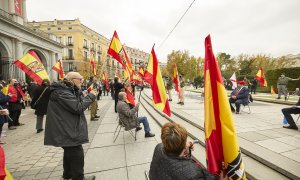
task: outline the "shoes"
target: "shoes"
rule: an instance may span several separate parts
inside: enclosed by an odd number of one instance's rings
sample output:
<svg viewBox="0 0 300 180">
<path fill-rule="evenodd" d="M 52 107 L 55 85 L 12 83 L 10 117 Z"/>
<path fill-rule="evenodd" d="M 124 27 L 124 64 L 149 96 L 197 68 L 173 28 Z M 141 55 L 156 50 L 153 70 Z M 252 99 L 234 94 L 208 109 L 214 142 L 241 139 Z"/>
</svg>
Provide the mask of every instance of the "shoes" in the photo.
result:
<svg viewBox="0 0 300 180">
<path fill-rule="evenodd" d="M 22 126 L 26 124 L 20 123 L 19 123 L 15 126 Z"/>
<path fill-rule="evenodd" d="M 172 99 L 167 100 L 170 101 L 172 101 Z"/>
<path fill-rule="evenodd" d="M 14 130 L 18 128 L 11 126 L 7 128 L 10 130 Z"/>
<path fill-rule="evenodd" d="M 177 102 L 177 104 L 181 104 L 181 102 Z"/>
<path fill-rule="evenodd" d="M 283 126 L 283 128 L 291 129 L 298 130 L 298 127 L 297 126 L 293 126 L 289 125 L 290 126 Z"/>
<path fill-rule="evenodd" d="M 184 102 L 181 102 L 181 105 L 184 105 Z"/>
<path fill-rule="evenodd" d="M 136 131 L 142 130 L 142 127 L 138 126 L 140 127 L 136 127 Z"/>
<path fill-rule="evenodd" d="M 287 101 L 287 97 L 285 97 L 285 101 Z"/>
<path fill-rule="evenodd" d="M 278 99 L 282 99 L 279 97 L 275 98 Z"/>
<path fill-rule="evenodd" d="M 86 176 L 85 175 L 84 180 L 95 180 L 97 178 L 94 176 Z"/>
<path fill-rule="evenodd" d="M 100 118 L 100 116 L 96 115 L 95 114 L 95 118 Z"/>
<path fill-rule="evenodd" d="M 42 129 L 38 129 L 37 132 L 38 133 L 42 132 L 44 130 Z"/>
<path fill-rule="evenodd" d="M 2 145 L 7 143 L 5 142 L 0 140 L 0 144 L 2 144 Z"/>
<path fill-rule="evenodd" d="M 149 133 L 145 133 L 145 138 L 152 137 L 156 136 L 155 135 L 155 134 L 148 132 Z"/>
<path fill-rule="evenodd" d="M 98 118 L 91 118 L 90 121 L 98 121 Z"/>
<path fill-rule="evenodd" d="M 236 112 L 236 114 L 241 114 L 238 112 Z"/>
</svg>

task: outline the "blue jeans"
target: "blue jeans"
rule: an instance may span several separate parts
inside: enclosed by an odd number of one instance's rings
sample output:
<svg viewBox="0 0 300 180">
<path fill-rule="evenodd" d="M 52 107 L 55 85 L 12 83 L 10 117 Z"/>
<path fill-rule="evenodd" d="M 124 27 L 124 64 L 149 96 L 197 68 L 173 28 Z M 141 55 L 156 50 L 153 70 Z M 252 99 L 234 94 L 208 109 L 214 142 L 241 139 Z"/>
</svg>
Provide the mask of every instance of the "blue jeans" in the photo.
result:
<svg viewBox="0 0 300 180">
<path fill-rule="evenodd" d="M 138 119 L 139 123 L 143 123 L 145 133 L 149 133 L 150 131 L 150 127 L 148 122 L 147 117 L 143 116 L 144 117 L 138 117 Z"/>
</svg>

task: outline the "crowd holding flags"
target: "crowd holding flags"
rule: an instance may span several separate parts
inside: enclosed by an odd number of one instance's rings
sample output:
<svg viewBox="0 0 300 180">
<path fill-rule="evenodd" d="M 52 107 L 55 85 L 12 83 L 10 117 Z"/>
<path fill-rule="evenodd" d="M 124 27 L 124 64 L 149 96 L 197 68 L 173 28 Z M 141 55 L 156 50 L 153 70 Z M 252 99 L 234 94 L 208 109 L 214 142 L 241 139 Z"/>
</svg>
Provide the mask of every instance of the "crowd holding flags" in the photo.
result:
<svg viewBox="0 0 300 180">
<path fill-rule="evenodd" d="M 18 60 L 14 61 L 14 64 L 23 71 L 31 78 L 35 81 L 40 85 L 42 84 L 43 79 L 49 79 L 48 73 L 47 72 L 44 67 L 44 66 L 41 61 L 37 55 L 34 51 L 30 51 Z"/>
<path fill-rule="evenodd" d="M 206 146 L 207 168 L 212 174 L 219 174 L 223 169 L 225 173 L 226 172 L 229 179 L 246 179 L 245 170 L 243 163 L 235 129 L 232 114 L 229 106 L 227 94 L 223 83 L 221 74 L 213 53 L 210 35 L 205 38 L 205 65 L 204 70 L 205 86 L 205 100 L 204 104 L 205 110 L 205 125 L 204 123 L 205 130 Z"/>
<path fill-rule="evenodd" d="M 56 64 L 51 68 L 58 73 L 59 77 L 59 79 L 63 79 L 64 78 L 64 74 L 61 60 L 58 60 Z"/>
</svg>

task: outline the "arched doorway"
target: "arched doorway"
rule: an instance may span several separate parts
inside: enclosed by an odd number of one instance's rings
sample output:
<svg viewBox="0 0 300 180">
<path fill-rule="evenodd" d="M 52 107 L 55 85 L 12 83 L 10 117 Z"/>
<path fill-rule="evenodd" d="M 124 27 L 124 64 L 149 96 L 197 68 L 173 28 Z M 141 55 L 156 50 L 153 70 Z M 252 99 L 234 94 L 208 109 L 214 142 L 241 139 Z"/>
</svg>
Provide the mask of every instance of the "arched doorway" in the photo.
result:
<svg viewBox="0 0 300 180">
<path fill-rule="evenodd" d="M 7 49 L 4 44 L 3 44 L 1 40 L 0 41 L 0 73 L 2 76 L 2 77 L 5 81 L 8 80 L 10 74 L 9 73 L 12 68 L 10 66 L 10 57 Z"/>
</svg>

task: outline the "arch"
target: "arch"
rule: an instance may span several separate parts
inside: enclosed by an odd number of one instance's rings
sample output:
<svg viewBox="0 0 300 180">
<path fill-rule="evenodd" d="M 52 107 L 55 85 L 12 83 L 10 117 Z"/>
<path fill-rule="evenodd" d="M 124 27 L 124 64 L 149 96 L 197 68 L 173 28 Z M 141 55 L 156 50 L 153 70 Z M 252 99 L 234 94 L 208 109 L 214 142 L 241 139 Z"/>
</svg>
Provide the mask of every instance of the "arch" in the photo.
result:
<svg viewBox="0 0 300 180">
<path fill-rule="evenodd" d="M 1 37 L 0 39 L 0 74 L 2 74 L 2 78 L 6 80 L 7 79 L 9 78 L 10 62 L 8 62 L 12 60 L 12 58 L 11 53 L 9 47 Z"/>
<path fill-rule="evenodd" d="M 23 53 L 24 54 L 28 53 L 30 50 L 33 50 L 38 56 L 42 62 L 46 70 L 48 69 L 47 67 L 49 66 L 47 65 L 52 63 L 48 63 L 47 59 L 47 55 L 41 50 L 38 49 L 34 47 L 29 47 L 25 49 Z"/>
</svg>

